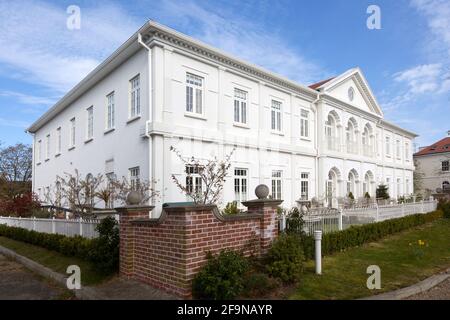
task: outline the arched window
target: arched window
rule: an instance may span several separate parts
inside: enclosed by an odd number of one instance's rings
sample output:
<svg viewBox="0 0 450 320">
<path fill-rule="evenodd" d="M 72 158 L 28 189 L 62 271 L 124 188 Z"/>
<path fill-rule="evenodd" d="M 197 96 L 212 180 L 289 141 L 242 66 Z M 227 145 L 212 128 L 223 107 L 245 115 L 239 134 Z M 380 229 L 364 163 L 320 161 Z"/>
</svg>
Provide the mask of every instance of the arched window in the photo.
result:
<svg viewBox="0 0 450 320">
<path fill-rule="evenodd" d="M 351 193 L 354 195 L 352 196 L 356 196 L 355 191 L 356 193 L 356 181 L 357 179 L 356 174 L 354 169 L 353 169 L 348 173 L 347 186 L 347 196 Z"/>
<path fill-rule="evenodd" d="M 347 152 L 349 153 L 356 154 L 358 153 L 357 142 L 357 124 L 354 118 L 350 118 L 347 125 L 346 130 L 346 138 Z"/>
<path fill-rule="evenodd" d="M 333 111 L 331 111 L 328 115 L 328 116 L 325 122 L 325 144 L 328 150 L 337 151 L 339 151 L 339 147 L 340 145 L 339 140 L 338 123 L 339 119 L 337 113 Z"/>
<path fill-rule="evenodd" d="M 326 182 L 325 189 L 326 198 L 327 200 L 328 206 L 333 206 L 333 200 L 337 197 L 338 193 L 338 181 L 340 176 L 340 172 L 337 168 L 333 167 L 329 172 L 328 174 L 328 178 Z"/>
<path fill-rule="evenodd" d="M 367 195 L 365 194 L 368 193 L 370 197 L 372 194 L 372 190 L 371 185 L 373 181 L 373 176 L 372 172 L 368 171 L 366 173 L 364 177 L 363 188 L 363 196 Z"/>
<path fill-rule="evenodd" d="M 366 156 L 372 157 L 374 153 L 373 151 L 374 149 L 373 135 L 371 126 L 367 123 L 363 130 L 362 137 L 363 155 Z"/>
<path fill-rule="evenodd" d="M 444 181 L 442 184 L 442 189 L 445 190 L 449 190 L 450 188 L 450 182 L 448 181 Z"/>
</svg>

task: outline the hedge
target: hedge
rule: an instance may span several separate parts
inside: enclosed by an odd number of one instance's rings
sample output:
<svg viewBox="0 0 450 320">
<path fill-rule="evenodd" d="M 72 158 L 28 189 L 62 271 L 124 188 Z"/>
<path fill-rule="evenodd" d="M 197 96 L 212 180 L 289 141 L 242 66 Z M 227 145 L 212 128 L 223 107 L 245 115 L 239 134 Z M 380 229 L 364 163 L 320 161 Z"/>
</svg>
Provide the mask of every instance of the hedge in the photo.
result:
<svg viewBox="0 0 450 320">
<path fill-rule="evenodd" d="M 0 236 L 6 237 L 18 241 L 45 248 L 59 253 L 66 256 L 70 256 L 89 261 L 93 263 L 98 272 L 107 273 L 115 272 L 118 268 L 119 243 L 118 236 L 118 231 L 115 222 L 111 222 L 111 219 L 105 218 L 97 228 L 99 232 L 100 236 L 94 239 L 88 239 L 77 235 L 72 237 L 64 236 L 66 235 L 43 233 L 16 227 L 8 226 L 0 224 Z M 105 229 L 106 225 L 106 230 L 102 230 L 101 226 Z"/>
<path fill-rule="evenodd" d="M 356 226 L 352 226 L 345 230 L 334 232 L 324 234 L 322 238 L 322 255 L 328 255 L 342 251 L 346 249 L 363 245 L 363 244 L 379 240 L 386 236 L 406 230 L 410 228 L 434 221 L 443 217 L 443 213 L 440 209 L 426 214 L 417 214 L 404 217 L 387 220 L 379 222 Z M 312 236 L 305 236 L 301 239 L 304 250 L 304 254 L 307 259 L 314 259 L 314 240 Z"/>
</svg>

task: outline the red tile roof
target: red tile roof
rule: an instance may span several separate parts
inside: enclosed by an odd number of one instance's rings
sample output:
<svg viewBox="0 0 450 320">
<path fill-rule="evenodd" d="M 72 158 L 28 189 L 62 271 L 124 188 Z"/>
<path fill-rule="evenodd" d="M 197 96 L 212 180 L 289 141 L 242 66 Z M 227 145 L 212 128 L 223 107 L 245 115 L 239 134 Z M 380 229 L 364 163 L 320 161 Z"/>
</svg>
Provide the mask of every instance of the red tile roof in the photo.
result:
<svg viewBox="0 0 450 320">
<path fill-rule="evenodd" d="M 308 88 L 314 89 L 314 90 L 318 88 L 324 84 L 334 79 L 336 77 L 334 77 L 324 80 L 321 81 L 313 84 L 308 86 L 310 87 Z"/>
<path fill-rule="evenodd" d="M 441 153 L 450 152 L 450 137 L 446 137 L 435 143 L 430 146 L 426 147 L 423 149 L 414 154 L 414 156 L 419 156 L 437 153 Z"/>
</svg>

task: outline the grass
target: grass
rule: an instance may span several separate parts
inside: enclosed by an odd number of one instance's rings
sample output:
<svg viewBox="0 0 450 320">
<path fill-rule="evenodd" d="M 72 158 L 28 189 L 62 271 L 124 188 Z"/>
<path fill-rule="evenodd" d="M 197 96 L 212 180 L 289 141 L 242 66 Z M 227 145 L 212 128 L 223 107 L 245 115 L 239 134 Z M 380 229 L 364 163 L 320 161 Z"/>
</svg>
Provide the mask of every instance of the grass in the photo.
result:
<svg viewBox="0 0 450 320">
<path fill-rule="evenodd" d="M 440 219 L 428 224 L 417 227 L 386 238 L 376 243 L 372 243 L 323 258 L 322 263 L 322 270 L 323 274 L 319 276 L 314 274 L 314 261 L 307 261 L 305 271 L 296 291 L 288 298 L 293 299 L 355 299 L 394 290 L 414 284 L 438 272 L 450 267 L 450 219 Z M 370 275 L 366 273 L 368 265 L 378 265 L 381 270 L 381 290 L 369 290 L 366 286 L 367 279 Z M 425 241 L 425 245 L 421 246 L 417 245 L 419 240 Z"/>
<path fill-rule="evenodd" d="M 81 270 L 81 281 L 82 285 L 96 285 L 110 278 L 112 276 L 106 276 L 100 273 L 95 270 L 92 263 L 78 258 L 65 256 L 57 252 L 22 242 L 3 237 L 0 237 L 0 245 L 10 249 L 21 255 L 26 257 L 47 267 L 58 273 L 66 274 L 66 270 L 69 265 L 78 265 Z"/>
</svg>

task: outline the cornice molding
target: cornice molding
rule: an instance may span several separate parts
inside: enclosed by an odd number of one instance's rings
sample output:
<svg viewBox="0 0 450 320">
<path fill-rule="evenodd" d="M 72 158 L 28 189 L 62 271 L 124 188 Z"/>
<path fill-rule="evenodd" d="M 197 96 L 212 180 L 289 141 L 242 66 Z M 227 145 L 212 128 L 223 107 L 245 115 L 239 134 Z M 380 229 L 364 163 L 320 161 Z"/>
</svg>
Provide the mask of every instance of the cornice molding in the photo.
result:
<svg viewBox="0 0 450 320">
<path fill-rule="evenodd" d="M 296 84 L 292 81 L 277 76 L 253 66 L 237 60 L 201 45 L 185 39 L 183 39 L 169 32 L 168 32 L 155 28 L 147 32 L 143 37 L 143 41 L 150 46 L 157 44 L 159 41 L 175 47 L 214 62 L 226 68 L 235 70 L 257 79 L 259 81 L 285 88 L 302 97 L 308 100 L 313 100 L 317 98 L 318 93 L 305 87 Z"/>
</svg>

